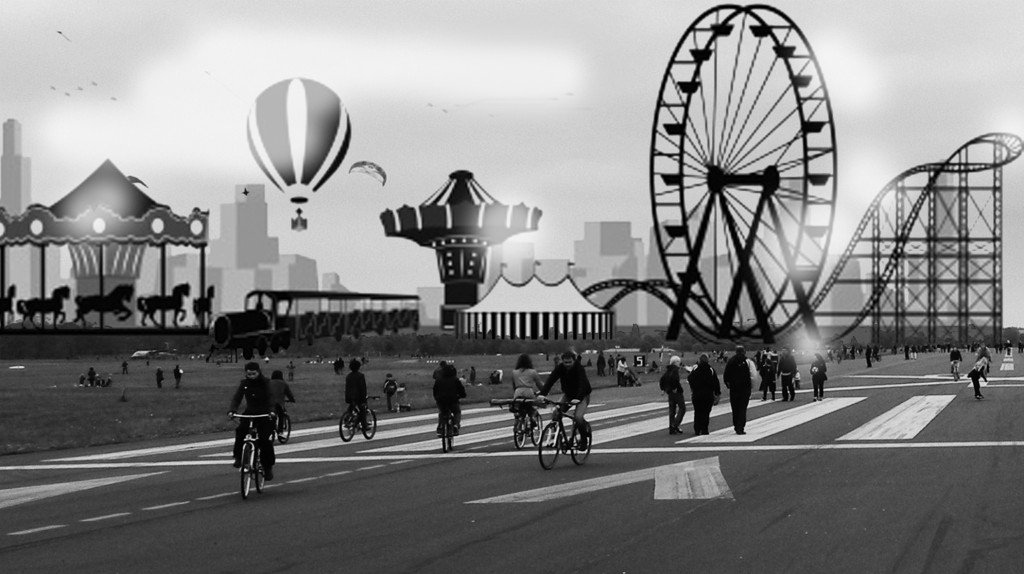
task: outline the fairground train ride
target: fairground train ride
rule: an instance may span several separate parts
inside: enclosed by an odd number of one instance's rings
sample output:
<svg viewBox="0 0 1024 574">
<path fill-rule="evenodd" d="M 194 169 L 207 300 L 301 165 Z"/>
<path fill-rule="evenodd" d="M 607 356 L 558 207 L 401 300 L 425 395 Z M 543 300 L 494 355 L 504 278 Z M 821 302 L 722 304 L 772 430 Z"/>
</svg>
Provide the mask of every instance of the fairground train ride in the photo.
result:
<svg viewBox="0 0 1024 574">
<path fill-rule="evenodd" d="M 873 341 L 959 342 L 1002 339 L 1002 167 L 1019 157 L 1024 144 L 1016 135 L 995 133 L 973 138 L 942 161 L 910 168 L 893 179 L 875 198 L 831 274 L 824 274 L 835 215 L 837 171 L 837 149 L 832 110 L 824 78 L 807 38 L 791 19 L 774 7 L 725 5 L 706 10 L 684 33 L 670 59 L 658 95 L 650 152 L 650 193 L 658 247 L 667 279 L 647 281 L 613 280 L 590 285 L 584 295 L 615 289 L 605 308 L 638 289 L 655 296 L 673 309 L 667 336 L 674 340 L 683 329 L 702 341 L 750 339 L 769 343 L 802 328 L 811 339 L 843 337 L 869 319 Z"/>
</svg>

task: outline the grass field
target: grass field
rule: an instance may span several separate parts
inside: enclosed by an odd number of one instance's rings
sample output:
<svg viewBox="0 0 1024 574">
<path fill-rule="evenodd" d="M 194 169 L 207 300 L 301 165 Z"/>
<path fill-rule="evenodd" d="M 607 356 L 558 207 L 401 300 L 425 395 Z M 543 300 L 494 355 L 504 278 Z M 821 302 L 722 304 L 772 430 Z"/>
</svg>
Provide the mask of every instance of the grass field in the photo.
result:
<svg viewBox="0 0 1024 574">
<path fill-rule="evenodd" d="M 182 357 L 180 361 L 129 361 L 129 374 L 121 375 L 121 357 L 103 357 L 90 361 L 0 361 L 0 402 L 2 406 L 0 455 L 126 442 L 163 437 L 209 433 L 232 429 L 236 425 L 226 417 L 232 395 L 243 376 L 243 362 L 218 364 Z M 294 381 L 290 383 L 297 402 L 287 406 L 294 425 L 339 418 L 344 409 L 344 377 L 335 374 L 331 363 L 311 364 L 306 357 L 291 357 L 296 366 Z M 409 357 L 370 357 L 364 368 L 370 395 L 381 395 L 386 373 L 392 373 L 406 388 L 406 401 L 416 410 L 435 409 L 431 394 L 435 362 Z M 487 404 L 491 398 L 508 398 L 511 394 L 510 370 L 514 367 L 516 356 L 476 356 L 449 357 L 461 371 L 475 365 L 479 386 L 468 386 L 466 404 Z M 113 383 L 110 387 L 80 387 L 77 380 L 93 366 L 100 376 L 112 375 Z M 268 378 L 274 369 L 284 370 L 290 357 L 277 357 L 260 367 Z M 505 374 L 502 385 L 486 385 L 488 372 L 501 368 Z M 587 370 L 595 387 L 615 385 L 612 376 L 598 380 L 593 367 Z M 184 371 L 180 390 L 175 388 L 171 373 L 177 363 Z M 370 403 L 380 416 L 387 416 L 384 397 Z M 533 354 L 536 367 L 542 372 L 550 371 L 551 363 Z M 164 373 L 163 389 L 157 389 L 155 373 L 158 366 Z M 656 384 L 658 375 L 643 375 L 641 382 Z"/>
</svg>

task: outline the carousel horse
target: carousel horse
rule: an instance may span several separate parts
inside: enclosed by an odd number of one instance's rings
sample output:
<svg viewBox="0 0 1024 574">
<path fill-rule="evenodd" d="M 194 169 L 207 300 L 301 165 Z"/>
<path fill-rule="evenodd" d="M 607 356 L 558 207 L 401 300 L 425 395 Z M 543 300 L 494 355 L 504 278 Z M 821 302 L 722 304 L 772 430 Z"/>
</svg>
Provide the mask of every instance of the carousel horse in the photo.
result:
<svg viewBox="0 0 1024 574">
<path fill-rule="evenodd" d="M 206 290 L 206 297 L 196 298 L 193 302 L 193 310 L 197 325 L 208 318 L 212 312 L 212 301 L 214 297 L 214 285 L 209 285 Z"/>
<path fill-rule="evenodd" d="M 14 307 L 13 303 L 16 295 L 16 286 L 13 284 L 8 287 L 6 297 L 0 297 L 0 316 L 6 318 L 9 316 L 13 321 L 14 315 Z"/>
<path fill-rule="evenodd" d="M 76 296 L 75 300 L 77 307 L 75 322 L 80 322 L 85 326 L 85 316 L 91 312 L 105 313 L 109 312 L 116 313 L 118 320 L 124 321 L 134 313 L 127 304 L 134 295 L 134 286 L 130 284 L 119 284 L 108 295 Z"/>
<path fill-rule="evenodd" d="M 142 314 L 142 319 L 141 324 L 145 327 L 147 316 L 156 326 L 155 313 L 158 311 L 165 311 L 169 310 L 174 311 L 173 320 L 174 326 L 177 327 L 180 320 L 184 319 L 186 312 L 184 306 L 184 298 L 190 296 L 190 285 L 186 283 L 175 285 L 170 296 L 165 296 L 155 295 L 147 297 L 138 297 L 137 302 L 138 309 Z"/>
<path fill-rule="evenodd" d="M 53 313 L 53 324 L 57 325 L 59 316 L 59 322 L 63 323 L 67 317 L 63 309 L 64 300 L 70 298 L 70 286 L 64 285 L 54 289 L 50 298 L 37 298 L 17 301 L 17 310 L 23 317 L 22 327 L 24 327 L 26 321 L 31 321 L 34 326 L 40 326 L 35 323 L 34 316 L 39 313 L 44 326 L 46 313 Z"/>
</svg>

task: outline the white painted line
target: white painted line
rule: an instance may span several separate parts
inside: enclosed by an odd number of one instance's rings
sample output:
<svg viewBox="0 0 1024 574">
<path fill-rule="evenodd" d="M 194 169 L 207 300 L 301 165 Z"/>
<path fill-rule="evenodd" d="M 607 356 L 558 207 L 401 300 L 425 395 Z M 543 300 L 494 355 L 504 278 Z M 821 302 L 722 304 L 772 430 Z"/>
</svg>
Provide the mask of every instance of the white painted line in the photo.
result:
<svg viewBox="0 0 1024 574">
<path fill-rule="evenodd" d="M 40 532 L 62 528 L 66 527 L 68 525 L 52 525 L 31 529 L 8 533 L 9 536 L 13 536 L 26 535 Z"/>
<path fill-rule="evenodd" d="M 592 422 L 647 412 L 654 410 L 667 408 L 666 403 L 656 402 L 658 403 L 647 403 L 604 411 L 588 412 L 586 417 L 588 421 Z M 512 432 L 511 426 L 470 433 L 461 434 L 454 440 L 456 448 L 478 443 L 490 441 L 500 438 L 508 438 L 511 443 Z M 360 451 L 362 453 L 408 452 L 422 452 L 440 449 L 439 438 L 435 437 L 431 439 L 417 442 Z M 507 414 L 498 420 L 510 423 L 514 420 Z M 429 432 L 436 435 L 436 425 L 429 426 Z"/>
<path fill-rule="evenodd" d="M 121 512 L 107 515 L 83 519 L 79 522 L 94 522 L 130 515 L 130 512 Z"/>
<path fill-rule="evenodd" d="M 141 478 L 162 474 L 162 472 L 151 473 L 69 482 L 32 486 L 0 490 L 0 508 L 4 508 L 33 501 L 69 493 L 115 484 Z M 41 467 L 27 467 L 34 470 Z"/>
<path fill-rule="evenodd" d="M 838 438 L 837 440 L 908 440 L 915 437 L 947 406 L 955 399 L 956 395 L 935 395 L 933 396 L 915 396 L 875 418 L 858 428 Z"/>
<path fill-rule="evenodd" d="M 317 480 L 321 477 L 307 477 L 306 478 L 294 479 L 286 482 L 283 484 L 295 484 Z"/>
<path fill-rule="evenodd" d="M 603 444 L 643 434 L 661 431 L 667 433 L 668 427 L 667 414 L 668 408 L 666 403 L 659 405 L 664 409 L 665 414 L 655 419 L 636 422 L 593 431 L 593 445 Z M 684 430 L 684 434 L 692 434 L 692 425 L 694 413 L 691 406 L 684 415 L 681 426 Z M 723 402 L 713 408 L 709 417 L 713 418 L 722 415 L 731 414 L 731 408 L 728 402 Z M 751 403 L 748 408 L 754 408 L 774 403 L 766 402 Z"/>
<path fill-rule="evenodd" d="M 510 503 L 543 502 L 650 480 L 655 482 L 654 499 L 659 500 L 693 498 L 709 499 L 720 498 L 733 498 L 731 493 L 720 470 L 717 456 L 712 458 L 632 471 L 601 477 L 529 490 L 510 494 L 466 502 L 470 504 L 481 503 Z"/>
<path fill-rule="evenodd" d="M 346 470 L 344 471 L 336 472 L 323 475 L 321 475 L 325 478 L 330 477 L 341 476 L 347 474 L 349 474 L 353 471 Z"/>
<path fill-rule="evenodd" d="M 173 507 L 181 506 L 189 504 L 192 501 L 182 501 L 178 502 L 171 503 L 155 506 L 142 508 L 143 511 L 153 511 L 160 510 Z"/>
<path fill-rule="evenodd" d="M 734 429 L 730 427 L 716 431 L 708 435 L 704 435 L 682 440 L 677 443 L 719 443 L 723 442 L 734 443 L 754 442 L 795 427 L 857 403 L 865 399 L 865 397 L 831 397 L 819 402 L 814 402 L 779 412 L 760 418 L 749 420 L 745 428 L 746 434 L 742 435 L 736 434 Z"/>
<path fill-rule="evenodd" d="M 201 501 L 205 501 L 228 496 L 234 496 L 238 494 L 237 492 L 226 492 L 228 493 L 223 493 L 207 496 L 197 498 L 194 500 Z"/>
<path fill-rule="evenodd" d="M 386 467 L 384 466 L 388 466 L 384 464 L 377 464 L 379 465 L 374 465 L 366 467 L 358 468 L 357 467 L 356 471 L 363 471 L 376 469 Z"/>
</svg>

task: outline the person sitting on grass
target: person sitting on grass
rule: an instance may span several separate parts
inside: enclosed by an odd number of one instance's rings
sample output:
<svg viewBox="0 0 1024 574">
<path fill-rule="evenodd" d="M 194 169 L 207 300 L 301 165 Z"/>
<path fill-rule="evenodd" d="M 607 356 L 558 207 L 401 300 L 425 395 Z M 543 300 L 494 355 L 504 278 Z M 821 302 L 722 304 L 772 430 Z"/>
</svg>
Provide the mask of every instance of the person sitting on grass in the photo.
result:
<svg viewBox="0 0 1024 574">
<path fill-rule="evenodd" d="M 453 365 L 445 364 L 435 381 L 433 387 L 433 394 L 438 410 L 438 423 L 437 432 L 438 436 L 443 436 L 444 426 L 450 414 L 454 417 L 454 425 L 453 434 L 458 436 L 461 423 L 461 410 L 459 400 L 467 396 L 464 386 L 459 380 L 457 370 Z"/>
</svg>

